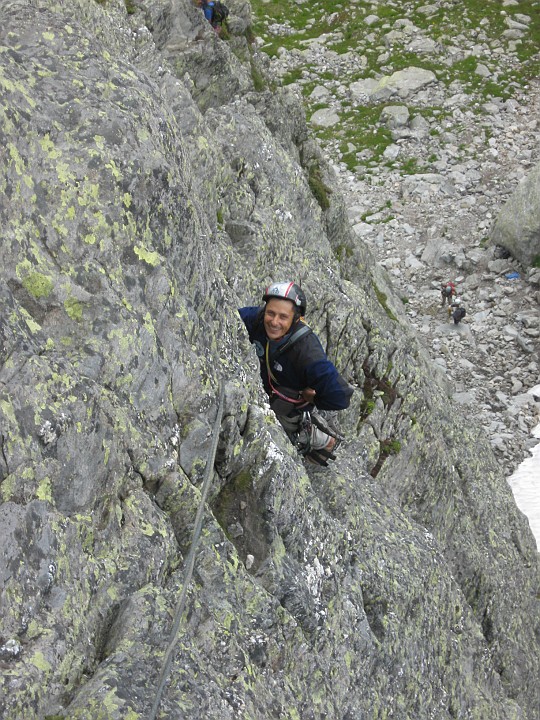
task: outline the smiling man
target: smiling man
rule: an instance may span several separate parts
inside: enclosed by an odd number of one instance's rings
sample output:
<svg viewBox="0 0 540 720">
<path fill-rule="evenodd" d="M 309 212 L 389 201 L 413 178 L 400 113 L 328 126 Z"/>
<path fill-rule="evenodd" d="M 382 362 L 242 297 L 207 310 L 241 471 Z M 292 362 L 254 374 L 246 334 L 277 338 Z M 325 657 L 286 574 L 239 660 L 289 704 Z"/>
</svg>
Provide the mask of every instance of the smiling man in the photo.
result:
<svg viewBox="0 0 540 720">
<path fill-rule="evenodd" d="M 270 400 L 270 405 L 291 441 L 308 461 L 325 466 L 328 459 L 334 459 L 338 440 L 336 434 L 316 412 L 316 408 L 323 410 L 342 410 L 348 407 L 353 389 L 340 375 L 335 367 L 327 357 L 318 338 L 302 319 L 306 309 L 306 298 L 301 288 L 295 282 L 276 282 L 267 287 L 262 298 L 264 305 L 240 308 L 239 313 L 248 331 L 250 342 L 254 344 L 259 359 L 262 382 Z"/>
</svg>

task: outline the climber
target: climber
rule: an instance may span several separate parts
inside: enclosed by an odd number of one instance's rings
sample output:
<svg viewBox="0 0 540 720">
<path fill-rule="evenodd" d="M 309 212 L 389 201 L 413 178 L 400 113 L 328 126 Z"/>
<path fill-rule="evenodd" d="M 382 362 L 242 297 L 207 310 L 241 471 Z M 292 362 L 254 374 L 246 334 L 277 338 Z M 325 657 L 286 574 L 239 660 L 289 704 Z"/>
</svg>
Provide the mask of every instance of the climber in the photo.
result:
<svg viewBox="0 0 540 720">
<path fill-rule="evenodd" d="M 223 26 L 227 27 L 227 20 L 230 13 L 229 8 L 220 1 L 220 0 L 216 0 L 212 3 L 213 5 L 213 10 L 211 23 L 213 28 L 219 33 L 223 27 Z"/>
<path fill-rule="evenodd" d="M 227 19 L 229 15 L 229 9 L 219 0 L 197 0 L 197 4 L 202 8 L 205 17 L 214 29 L 215 31 L 219 33 L 223 25 L 226 25 Z"/>
<path fill-rule="evenodd" d="M 455 325 L 459 324 L 460 321 L 465 317 L 466 313 L 465 307 L 461 304 L 461 300 L 457 297 L 452 303 L 449 308 L 449 313 L 451 310 L 451 316 Z"/>
<path fill-rule="evenodd" d="M 295 282 L 277 282 L 268 286 L 263 295 L 263 306 L 239 308 L 240 315 L 248 331 L 250 342 L 255 345 L 260 364 L 260 372 L 264 388 L 270 399 L 270 405 L 291 441 L 308 462 L 326 466 L 329 459 L 333 460 L 341 438 L 315 410 L 342 410 L 348 407 L 353 389 L 339 374 L 332 362 L 328 359 L 319 340 L 302 318 L 306 310 L 306 298 L 301 288 Z"/>
<path fill-rule="evenodd" d="M 449 306 L 456 295 L 456 288 L 454 283 L 450 281 L 444 283 L 442 283 L 441 286 L 442 305 L 444 306 L 447 301 Z"/>
<path fill-rule="evenodd" d="M 205 17 L 208 22 L 212 23 L 214 8 L 214 0 L 198 0 L 198 4 L 202 9 Z"/>
</svg>

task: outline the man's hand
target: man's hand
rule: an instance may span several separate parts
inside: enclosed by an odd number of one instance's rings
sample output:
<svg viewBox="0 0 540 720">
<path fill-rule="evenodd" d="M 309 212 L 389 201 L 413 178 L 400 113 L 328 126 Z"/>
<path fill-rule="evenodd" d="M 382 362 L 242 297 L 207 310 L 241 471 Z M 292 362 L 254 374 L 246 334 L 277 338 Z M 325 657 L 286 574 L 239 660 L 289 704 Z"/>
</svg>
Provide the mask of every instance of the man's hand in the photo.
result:
<svg viewBox="0 0 540 720">
<path fill-rule="evenodd" d="M 314 402 L 314 398 L 316 394 L 316 393 L 315 389 L 311 388 L 307 388 L 303 389 L 301 393 L 302 398 L 307 402 L 312 404 Z"/>
</svg>

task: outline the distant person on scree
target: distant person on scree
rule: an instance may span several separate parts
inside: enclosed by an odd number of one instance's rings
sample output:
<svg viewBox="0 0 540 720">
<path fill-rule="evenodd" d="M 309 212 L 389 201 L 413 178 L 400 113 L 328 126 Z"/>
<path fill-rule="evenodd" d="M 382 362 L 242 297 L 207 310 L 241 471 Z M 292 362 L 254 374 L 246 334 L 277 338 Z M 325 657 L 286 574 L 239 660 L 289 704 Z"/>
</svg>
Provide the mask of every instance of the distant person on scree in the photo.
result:
<svg viewBox="0 0 540 720">
<path fill-rule="evenodd" d="M 326 355 L 318 338 L 302 319 L 306 309 L 306 299 L 303 291 L 295 282 L 274 282 L 267 287 L 262 297 L 264 305 L 240 308 L 239 313 L 248 331 L 250 342 L 255 345 L 260 364 L 260 372 L 264 388 L 270 399 L 270 405 L 291 441 L 309 462 L 326 466 L 328 459 L 336 459 L 334 454 L 340 438 L 315 410 L 342 410 L 348 407 L 353 389 L 341 376 Z"/>
<path fill-rule="evenodd" d="M 456 325 L 460 323 L 463 318 L 465 317 L 466 313 L 465 307 L 461 304 L 461 300 L 457 297 L 452 303 L 449 309 L 450 314 L 453 321 Z"/>
<path fill-rule="evenodd" d="M 450 281 L 446 282 L 441 284 L 441 293 L 442 301 L 441 303 L 443 307 L 447 302 L 449 306 L 456 295 L 456 288 L 454 283 Z"/>
</svg>

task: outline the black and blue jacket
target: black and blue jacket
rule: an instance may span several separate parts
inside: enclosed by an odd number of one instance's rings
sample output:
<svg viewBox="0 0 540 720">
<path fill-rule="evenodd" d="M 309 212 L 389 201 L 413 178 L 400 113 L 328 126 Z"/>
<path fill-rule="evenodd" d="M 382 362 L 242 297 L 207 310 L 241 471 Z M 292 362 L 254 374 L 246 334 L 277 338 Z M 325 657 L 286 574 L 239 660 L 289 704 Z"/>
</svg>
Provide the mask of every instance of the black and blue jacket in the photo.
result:
<svg viewBox="0 0 540 720">
<path fill-rule="evenodd" d="M 270 397 L 274 395 L 273 387 L 291 389 L 299 392 L 308 387 L 313 388 L 316 392 L 314 403 L 316 407 L 322 410 L 342 410 L 348 407 L 354 389 L 340 375 L 334 365 L 328 358 L 317 336 L 312 332 L 307 333 L 282 353 L 277 353 L 300 329 L 307 326 L 300 320 L 293 325 L 292 331 L 278 341 L 269 341 L 266 335 L 263 322 L 264 307 L 244 307 L 238 311 L 248 331 L 250 342 L 255 346 L 260 365 L 260 372 L 265 390 Z M 269 377 L 266 359 L 267 348 L 270 368 L 274 381 Z"/>
</svg>

